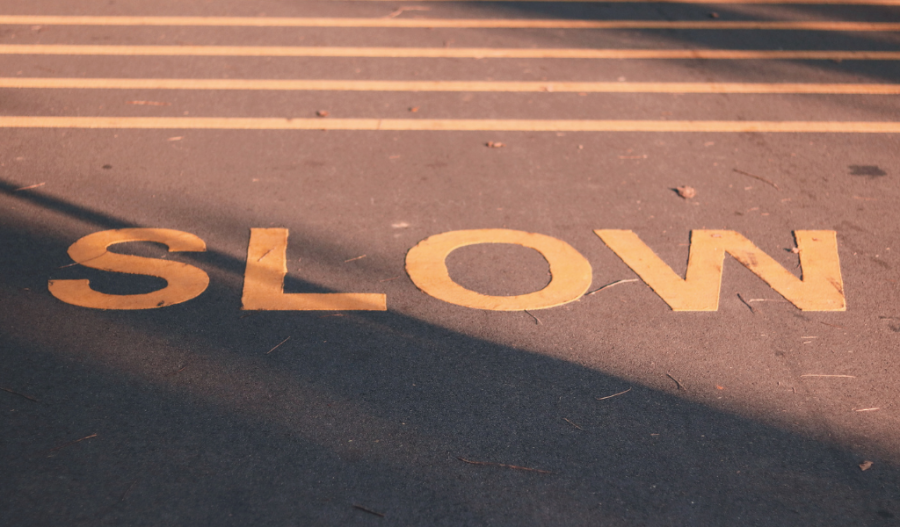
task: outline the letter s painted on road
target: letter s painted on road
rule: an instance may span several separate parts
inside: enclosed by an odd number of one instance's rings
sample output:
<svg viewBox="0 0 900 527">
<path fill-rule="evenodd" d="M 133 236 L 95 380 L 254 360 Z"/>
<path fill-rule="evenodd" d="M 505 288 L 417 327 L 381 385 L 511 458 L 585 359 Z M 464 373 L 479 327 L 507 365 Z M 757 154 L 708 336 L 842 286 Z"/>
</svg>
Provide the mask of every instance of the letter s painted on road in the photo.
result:
<svg viewBox="0 0 900 527">
<path fill-rule="evenodd" d="M 106 294 L 92 289 L 88 279 L 51 280 L 48 284 L 49 292 L 61 301 L 83 307 L 99 309 L 130 310 L 152 309 L 188 301 L 202 294 L 209 286 L 209 277 L 203 270 L 185 263 L 114 253 L 107 250 L 111 245 L 129 242 L 153 242 L 166 245 L 169 252 L 202 252 L 206 250 L 206 244 L 195 235 L 177 230 L 149 228 L 132 228 L 97 232 L 79 239 L 69 247 L 68 254 L 76 263 L 98 270 L 158 277 L 167 281 L 166 287 L 149 293 L 125 295 Z"/>
</svg>

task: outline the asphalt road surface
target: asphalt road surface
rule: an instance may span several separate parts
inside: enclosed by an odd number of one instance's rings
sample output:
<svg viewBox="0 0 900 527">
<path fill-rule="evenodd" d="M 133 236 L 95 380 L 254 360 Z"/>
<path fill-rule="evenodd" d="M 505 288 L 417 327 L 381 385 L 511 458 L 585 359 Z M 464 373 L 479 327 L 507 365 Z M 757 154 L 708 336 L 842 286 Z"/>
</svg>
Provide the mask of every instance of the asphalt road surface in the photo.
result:
<svg viewBox="0 0 900 527">
<path fill-rule="evenodd" d="M 892 1 L 802 3 L 323 1 L 0 0 L 0 525 L 83 525 L 895 525 L 900 519 L 900 365 L 900 274 L 900 3 Z M 433 249 L 456 235 L 471 240 Z"/>
</svg>

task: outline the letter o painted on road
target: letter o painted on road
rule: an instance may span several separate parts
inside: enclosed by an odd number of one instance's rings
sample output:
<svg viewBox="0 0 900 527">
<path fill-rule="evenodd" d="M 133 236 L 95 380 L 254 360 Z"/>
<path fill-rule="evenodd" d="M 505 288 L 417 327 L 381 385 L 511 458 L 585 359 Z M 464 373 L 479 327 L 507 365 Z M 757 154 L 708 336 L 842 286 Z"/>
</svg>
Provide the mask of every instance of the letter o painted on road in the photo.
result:
<svg viewBox="0 0 900 527">
<path fill-rule="evenodd" d="M 420 242 L 408 252 L 406 260 L 406 271 L 417 287 L 428 295 L 452 304 L 478 309 L 501 311 L 517 311 L 550 308 L 571 302 L 580 298 L 592 284 L 592 268 L 587 259 L 567 243 L 549 236 L 521 231 L 504 229 L 480 229 L 453 231 L 432 236 Z M 546 260 L 550 266 L 551 281 L 545 288 L 532 293 L 507 297 L 484 295 L 465 288 L 453 281 L 446 265 L 446 259 L 452 251 L 462 247 L 486 243 L 500 243 L 521 245 L 538 251 Z"/>
</svg>

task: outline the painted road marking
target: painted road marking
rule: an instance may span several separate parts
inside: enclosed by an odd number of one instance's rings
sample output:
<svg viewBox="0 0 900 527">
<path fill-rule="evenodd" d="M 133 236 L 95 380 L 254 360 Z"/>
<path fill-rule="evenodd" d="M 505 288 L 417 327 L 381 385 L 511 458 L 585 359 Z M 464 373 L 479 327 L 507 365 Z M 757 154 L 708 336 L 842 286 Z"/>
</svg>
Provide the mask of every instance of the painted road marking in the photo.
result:
<svg viewBox="0 0 900 527">
<path fill-rule="evenodd" d="M 814 231 L 798 230 L 794 232 L 799 253 L 803 279 L 799 279 L 758 248 L 746 238 L 735 231 L 717 230 L 691 230 L 689 257 L 685 279 L 681 278 L 650 249 L 634 232 L 627 230 L 594 230 L 604 243 L 614 252 L 675 311 L 717 311 L 719 299 L 724 257 L 728 253 L 802 311 L 844 311 L 846 307 L 835 231 Z"/>
<path fill-rule="evenodd" d="M 592 266 L 578 251 L 564 241 L 546 235 L 506 229 L 482 229 L 445 232 L 425 239 L 407 252 L 406 271 L 413 282 L 422 292 L 445 302 L 472 308 L 496 311 L 519 311 L 554 307 L 580 299 L 591 286 Z M 738 232 L 723 230 L 692 230 L 686 278 L 682 279 L 630 230 L 594 230 L 604 243 L 617 255 L 675 311 L 717 311 L 725 253 L 730 254 L 798 308 L 805 311 L 844 311 L 846 307 L 835 231 L 794 231 L 803 279 L 797 278 Z M 72 260 L 86 267 L 105 271 L 162 277 L 168 285 L 149 294 L 113 295 L 92 290 L 88 280 L 50 280 L 47 285 L 52 295 L 64 302 L 81 307 L 123 310 L 154 309 L 185 302 L 202 294 L 210 284 L 206 272 L 184 263 L 108 252 L 110 245 L 138 241 L 150 241 L 166 245 L 170 252 L 207 250 L 204 242 L 193 234 L 169 229 L 135 228 L 96 232 L 79 239 L 67 250 Z M 322 311 L 327 310 L 386 310 L 386 294 L 345 293 L 284 294 L 288 230 L 283 228 L 252 228 L 248 247 L 241 307 L 246 310 Z M 543 289 L 529 294 L 509 296 L 484 295 L 458 285 L 449 275 L 445 259 L 457 248 L 486 243 L 516 244 L 537 250 L 549 264 L 551 280 Z"/>
<path fill-rule="evenodd" d="M 402 81 L 310 80 L 248 79 L 183 79 L 73 78 L 13 78 L 0 78 L 0 88 L 75 89 L 161 89 L 184 90 L 271 90 L 294 91 L 392 91 L 415 92 L 561 92 L 592 93 L 680 93 L 785 94 L 854 94 L 875 95 L 900 94 L 900 84 L 829 84 L 807 83 L 715 83 L 679 82 L 564 82 L 548 81 L 537 82 L 521 81 Z"/>
<path fill-rule="evenodd" d="M 0 16 L 0 25 L 82 25 L 105 26 L 196 26 L 235 27 L 316 27 L 339 28 L 423 28 L 556 29 L 674 29 L 691 30 L 789 30 L 863 32 L 900 32 L 900 23 L 887 22 L 807 21 L 721 21 L 713 20 L 691 21 L 645 20 L 576 20 L 554 19 L 444 19 L 422 18 L 411 19 L 391 18 L 320 18 L 222 17 L 118 16 Z"/>
<path fill-rule="evenodd" d="M 287 273 L 286 254 L 288 239 L 288 229 L 280 228 L 252 228 L 247 256 L 242 297 L 242 310 L 288 310 L 292 311 L 351 310 L 386 311 L 386 294 L 348 293 L 284 293 L 284 279 Z"/>
<path fill-rule="evenodd" d="M 707 5 L 726 4 L 807 4 L 830 5 L 900 5 L 900 0 L 710 0 L 706 1 L 688 0 L 396 0 L 402 2 L 460 2 L 464 3 L 477 2 L 530 2 L 553 3 L 633 3 L 637 4 L 644 3 L 664 3 Z M 395 0 L 324 0 L 328 1 L 388 2 L 392 2 Z"/>
<path fill-rule="evenodd" d="M 519 311 L 551 308 L 577 300 L 589 289 L 592 279 L 592 266 L 577 250 L 565 242 L 549 236 L 521 231 L 505 229 L 479 229 L 446 232 L 423 240 L 409 251 L 406 258 L 406 271 L 410 278 L 419 289 L 431 296 L 449 303 L 477 309 L 500 311 Z M 511 296 L 499 296 L 485 295 L 462 287 L 451 278 L 445 261 L 449 254 L 458 248 L 487 243 L 500 243 L 521 245 L 538 251 L 548 263 L 551 276 L 551 282 L 541 290 L 527 294 Z"/>
<path fill-rule="evenodd" d="M 131 310 L 155 309 L 188 301 L 202 294 L 209 286 L 209 277 L 203 270 L 185 263 L 109 252 L 110 245 L 130 242 L 147 241 L 159 243 L 167 246 L 169 252 L 206 252 L 205 242 L 193 234 L 169 229 L 133 228 L 97 232 L 79 239 L 69 247 L 68 252 L 73 261 L 87 267 L 104 271 L 160 277 L 168 283 L 164 288 L 146 294 L 119 295 L 102 293 L 91 288 L 89 280 L 52 280 L 47 283 L 51 294 L 63 302 L 83 307 L 98 309 Z"/>
<path fill-rule="evenodd" d="M 114 117 L 0 116 L 0 128 L 69 128 L 92 129 L 205 129 L 228 130 L 337 130 L 360 131 L 500 131 L 561 132 L 771 132 L 794 133 L 900 133 L 900 122 L 858 121 L 740 121 L 592 120 L 430 119 L 408 119 L 238 118 L 216 117 Z"/>
<path fill-rule="evenodd" d="M 900 51 L 784 50 L 664 49 L 577 49 L 478 48 L 358 47 L 234 46 L 71 45 L 0 45 L 0 55 L 77 55 L 106 56 L 238 56 L 261 57 L 345 57 L 368 58 L 516 58 L 604 59 L 766 60 L 900 60 Z"/>
</svg>

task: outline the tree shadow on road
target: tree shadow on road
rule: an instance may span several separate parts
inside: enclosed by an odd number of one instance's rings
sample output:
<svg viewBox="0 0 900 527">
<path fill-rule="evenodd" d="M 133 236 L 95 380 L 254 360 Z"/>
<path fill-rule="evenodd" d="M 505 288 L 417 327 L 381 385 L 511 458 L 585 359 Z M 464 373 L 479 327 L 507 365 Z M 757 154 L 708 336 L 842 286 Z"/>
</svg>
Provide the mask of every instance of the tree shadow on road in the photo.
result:
<svg viewBox="0 0 900 527">
<path fill-rule="evenodd" d="M 14 209 L 5 209 L 0 229 L 0 288 L 3 296 L 0 385 L 17 393 L 0 393 L 4 428 L 0 520 L 4 525 L 81 524 L 348 524 L 545 525 L 718 525 L 732 523 L 759 525 L 880 525 L 900 513 L 896 492 L 900 471 L 881 461 L 864 473 L 857 466 L 862 460 L 848 449 L 722 412 L 579 365 L 479 339 L 395 313 L 243 313 L 238 310 L 239 290 L 216 276 L 241 276 L 244 263 L 216 250 L 183 258 L 209 271 L 215 280 L 203 296 L 185 304 L 143 312 L 93 311 L 59 303 L 46 292 L 47 276 L 90 276 L 80 269 L 48 269 L 48 262 L 58 262 L 72 240 L 27 224 Z M 127 221 L 37 192 L 19 193 L 4 182 L 5 203 L 28 202 L 73 221 L 88 221 L 103 229 L 134 226 Z M 287 284 L 293 291 L 318 287 L 296 281 Z M 105 287 L 123 287 L 112 278 Z M 267 352 L 288 335 L 291 340 Z"/>
</svg>

